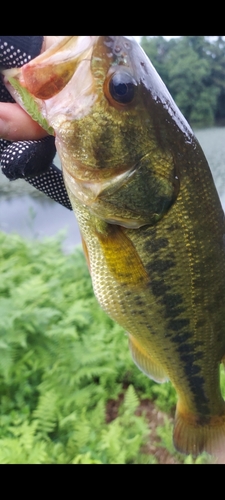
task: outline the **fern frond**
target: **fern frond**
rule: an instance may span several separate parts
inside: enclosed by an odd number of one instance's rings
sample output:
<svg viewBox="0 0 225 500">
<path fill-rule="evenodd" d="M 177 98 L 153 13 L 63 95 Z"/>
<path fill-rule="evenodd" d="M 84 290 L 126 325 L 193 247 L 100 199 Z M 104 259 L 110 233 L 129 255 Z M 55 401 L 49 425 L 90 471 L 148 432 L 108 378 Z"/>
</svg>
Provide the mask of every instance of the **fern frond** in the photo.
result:
<svg viewBox="0 0 225 500">
<path fill-rule="evenodd" d="M 36 409 L 33 413 L 33 417 L 36 421 L 36 425 L 39 432 L 46 434 L 51 433 L 54 429 L 56 425 L 57 417 L 57 397 L 56 393 L 52 390 L 45 393 L 40 396 L 38 404 Z"/>
<path fill-rule="evenodd" d="M 129 385 L 129 386 L 125 394 L 124 403 L 124 410 L 130 414 L 133 414 L 136 410 L 139 404 L 139 400 L 134 388 L 133 385 Z"/>
<path fill-rule="evenodd" d="M 91 452 L 87 452 L 87 453 L 78 455 L 72 460 L 72 464 L 86 464 L 84 465 L 91 464 L 102 464 L 104 463 L 100 460 L 95 459 L 91 458 Z"/>
</svg>

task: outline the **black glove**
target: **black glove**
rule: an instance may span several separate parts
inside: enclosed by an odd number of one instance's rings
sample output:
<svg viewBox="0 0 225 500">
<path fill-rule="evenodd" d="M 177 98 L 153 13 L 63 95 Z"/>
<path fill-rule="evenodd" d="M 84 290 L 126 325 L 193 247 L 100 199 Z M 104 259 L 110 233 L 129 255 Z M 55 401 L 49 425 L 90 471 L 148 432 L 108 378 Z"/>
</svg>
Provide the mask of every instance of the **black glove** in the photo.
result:
<svg viewBox="0 0 225 500">
<path fill-rule="evenodd" d="M 30 184 L 67 208 L 72 210 L 71 204 L 65 187 L 61 170 L 56 167 L 52 162 L 56 153 L 54 137 L 48 136 L 42 140 L 28 141 L 23 141 L 13 142 L 0 139 L 0 161 L 3 174 L 10 180 L 21 178 L 30 183 Z M 0 69 L 6 69 L 21 66 L 40 53 L 43 42 L 43 36 L 0 36 Z M 15 102 L 11 96 L 0 78 L 0 102 Z"/>
</svg>

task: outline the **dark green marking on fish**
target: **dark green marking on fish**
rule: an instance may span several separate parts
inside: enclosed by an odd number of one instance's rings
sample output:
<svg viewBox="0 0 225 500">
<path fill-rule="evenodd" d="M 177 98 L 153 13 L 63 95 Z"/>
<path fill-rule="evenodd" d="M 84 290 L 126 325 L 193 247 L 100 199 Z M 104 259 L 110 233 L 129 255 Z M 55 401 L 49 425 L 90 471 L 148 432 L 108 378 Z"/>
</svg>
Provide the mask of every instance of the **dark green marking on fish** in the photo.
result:
<svg viewBox="0 0 225 500">
<path fill-rule="evenodd" d="M 178 341 L 181 345 L 181 346 L 185 344 L 185 342 L 186 342 L 192 338 L 193 336 L 191 332 L 187 331 L 188 332 L 180 333 L 179 336 L 171 336 L 171 341 L 174 343 L 178 343 Z M 186 349 L 186 346 L 185 347 Z"/>
<path fill-rule="evenodd" d="M 175 332 L 179 332 L 184 328 L 190 325 L 190 319 L 180 318 L 176 319 L 174 318 L 169 321 L 168 326 L 169 329 L 175 331 Z"/>
<path fill-rule="evenodd" d="M 135 304 L 139 307 L 145 307 L 146 304 L 145 303 L 139 296 L 135 296 L 134 299 Z"/>
<path fill-rule="evenodd" d="M 157 302 L 163 306 L 164 310 L 164 318 L 168 321 L 164 337 L 174 344 L 184 371 L 190 390 L 193 395 L 194 402 L 199 415 L 204 415 L 203 419 L 207 419 L 210 414 L 210 410 L 208 405 L 209 401 L 205 394 L 205 379 L 200 375 L 201 369 L 197 362 L 203 357 L 203 353 L 197 348 L 203 344 L 200 342 L 193 342 L 193 333 L 190 329 L 190 319 L 179 316 L 186 313 L 183 304 L 182 294 L 173 292 L 173 287 L 169 284 L 165 283 L 165 279 L 169 274 L 171 270 L 175 269 L 175 258 L 171 252 L 167 253 L 164 258 L 160 258 L 161 250 L 168 248 L 168 239 L 161 237 L 157 237 L 153 229 L 152 234 L 153 238 L 149 241 L 148 237 L 144 247 L 151 254 L 151 261 L 146 265 L 146 269 L 150 277 L 150 284 L 153 295 L 155 295 Z"/>
<path fill-rule="evenodd" d="M 172 301 L 172 294 L 168 295 L 166 295 L 160 302 L 164 304 L 165 306 L 165 318 L 175 318 L 186 311 L 185 310 L 183 307 L 176 307 L 176 306 Z"/>
<path fill-rule="evenodd" d="M 159 279 L 152 279 L 151 282 L 151 286 L 153 294 L 157 297 L 159 297 L 164 296 L 167 292 L 171 290 L 171 286 L 170 285 L 166 285 L 164 282 Z"/>
<path fill-rule="evenodd" d="M 144 314 L 143 315 L 145 314 L 145 310 L 144 309 L 140 309 L 138 306 L 138 309 L 133 308 L 131 312 L 131 315 L 136 316 L 136 315 L 140 315 Z"/>
<path fill-rule="evenodd" d="M 150 275 L 151 275 L 152 272 L 164 273 L 175 266 L 175 264 L 174 260 L 169 260 L 168 258 L 164 260 L 162 259 L 156 259 L 148 264 L 146 267 L 146 268 Z"/>
<path fill-rule="evenodd" d="M 123 126 L 120 127 L 116 122 L 114 127 L 118 127 L 118 135 L 112 134 L 112 126 L 111 117 L 101 115 L 102 125 L 94 141 L 91 141 L 91 147 L 93 158 L 93 164 L 96 164 L 99 168 L 103 170 L 109 167 L 112 163 L 112 157 L 118 155 L 118 151 L 121 150 L 123 155 L 127 160 L 127 165 L 132 165 L 135 153 L 136 153 L 135 146 L 137 142 L 137 133 L 136 128 L 127 124 L 125 132 Z M 82 132 L 76 136 L 76 145 L 79 150 L 82 150 L 84 139 Z M 89 137 L 87 136 L 85 141 L 89 142 Z"/>
<path fill-rule="evenodd" d="M 173 307 L 175 307 L 180 306 L 183 302 L 183 300 L 181 294 L 177 293 L 170 293 L 168 297 L 169 297 L 170 302 L 169 305 Z"/>
<path fill-rule="evenodd" d="M 177 343 L 177 347 L 176 349 L 178 353 L 183 366 L 184 372 L 187 378 L 190 389 L 194 397 L 194 401 L 198 412 L 206 417 L 210 415 L 210 410 L 208 404 L 209 400 L 206 396 L 204 391 L 204 387 L 205 381 L 203 377 L 198 375 L 201 371 L 201 367 L 195 362 L 203 358 L 203 353 L 199 351 L 195 352 L 195 350 L 198 346 L 199 342 L 195 342 L 193 346 L 185 342 L 193 336 L 191 332 L 186 332 L 184 333 L 178 334 L 170 339 L 173 343 Z"/>
<path fill-rule="evenodd" d="M 204 355 L 202 351 L 199 351 L 195 352 L 195 359 L 196 361 L 199 360 L 203 359 Z M 195 349 L 196 347 L 196 342 L 194 345 Z"/>
<path fill-rule="evenodd" d="M 169 244 L 168 239 L 162 237 L 158 237 L 151 240 L 148 239 L 145 244 L 144 249 L 147 252 L 156 253 L 160 250 L 166 248 L 167 248 L 168 244 Z M 154 236 L 154 234 L 152 231 L 152 236 Z"/>
<path fill-rule="evenodd" d="M 196 324 L 196 329 L 199 329 L 204 327 L 205 325 L 205 319 L 203 318 L 199 318 L 201 319 L 197 319 Z"/>
</svg>

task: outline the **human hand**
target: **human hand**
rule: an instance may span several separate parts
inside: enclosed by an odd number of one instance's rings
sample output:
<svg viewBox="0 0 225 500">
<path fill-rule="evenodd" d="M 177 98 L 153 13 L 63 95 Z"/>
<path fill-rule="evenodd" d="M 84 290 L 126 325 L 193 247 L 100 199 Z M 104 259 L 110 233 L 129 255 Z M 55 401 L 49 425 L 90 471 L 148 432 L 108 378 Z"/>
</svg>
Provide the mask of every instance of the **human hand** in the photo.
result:
<svg viewBox="0 0 225 500">
<path fill-rule="evenodd" d="M 47 136 L 46 131 L 40 127 L 38 123 L 32 120 L 32 119 L 17 103 L 13 102 L 11 96 L 5 88 L 2 82 L 0 82 L 0 110 L 0 138 L 11 141 L 32 140 L 37 140 Z M 0 66 L 2 69 L 11 68 L 15 66 L 20 66 L 24 64 L 33 57 L 37 56 L 39 52 L 43 52 L 48 49 L 51 45 L 57 41 L 57 36 L 31 37 L 21 37 L 17 36 L 11 37 L 7 37 L 0 37 Z M 23 57 L 20 56 L 21 52 L 20 48 L 22 44 L 27 47 L 28 52 L 23 52 Z"/>
<path fill-rule="evenodd" d="M 2 171 L 7 178 L 11 180 L 22 178 L 47 195 L 63 205 L 67 208 L 72 209 L 65 187 L 61 171 L 52 163 L 56 152 L 54 137 L 48 136 L 42 128 L 28 116 L 26 112 L 16 104 L 1 80 L 0 83 L 0 159 Z M 3 69 L 21 66 L 52 45 L 57 39 L 57 37 L 43 36 L 0 36 L 0 67 Z"/>
</svg>

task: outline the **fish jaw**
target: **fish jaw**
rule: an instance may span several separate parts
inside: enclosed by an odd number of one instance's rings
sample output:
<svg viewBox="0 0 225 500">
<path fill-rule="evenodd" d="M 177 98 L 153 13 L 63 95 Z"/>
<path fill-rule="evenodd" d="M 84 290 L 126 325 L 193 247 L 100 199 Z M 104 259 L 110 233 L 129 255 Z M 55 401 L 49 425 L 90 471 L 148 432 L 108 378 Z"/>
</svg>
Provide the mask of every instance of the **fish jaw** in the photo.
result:
<svg viewBox="0 0 225 500">
<path fill-rule="evenodd" d="M 72 77 L 80 62 L 86 57 L 94 41 L 94 37 L 72 36 L 63 38 L 60 42 L 56 42 L 52 47 L 29 62 L 21 67 L 3 71 L 3 73 L 6 77 L 11 76 L 17 78 L 24 87 L 33 95 L 39 99 L 45 100 L 50 98 L 62 90 Z"/>
<path fill-rule="evenodd" d="M 61 125 L 69 120 L 75 119 L 79 118 L 81 110 L 88 113 L 89 107 L 96 98 L 93 86 L 93 80 L 90 69 L 90 60 L 93 47 L 96 41 L 96 37 L 86 36 L 73 36 L 71 37 L 65 37 L 39 56 L 20 68 L 15 68 L 3 71 L 4 79 L 4 83 L 17 102 L 29 113 L 29 111 L 18 93 L 10 83 L 10 79 L 15 79 L 30 94 L 37 104 L 41 114 L 53 128 L 56 136 L 60 131 Z"/>
<path fill-rule="evenodd" d="M 59 93 L 71 79 L 81 61 L 86 57 L 87 57 L 92 46 L 94 37 L 80 36 L 71 36 L 63 38 L 60 42 L 55 44 L 41 55 L 24 66 L 21 71 L 23 80 L 27 90 L 38 98 L 44 100 L 48 99 Z"/>
</svg>

